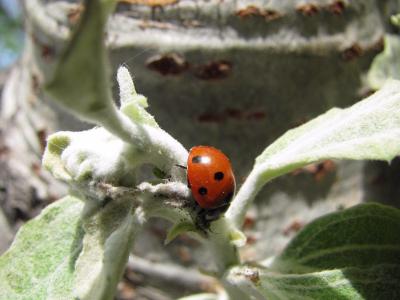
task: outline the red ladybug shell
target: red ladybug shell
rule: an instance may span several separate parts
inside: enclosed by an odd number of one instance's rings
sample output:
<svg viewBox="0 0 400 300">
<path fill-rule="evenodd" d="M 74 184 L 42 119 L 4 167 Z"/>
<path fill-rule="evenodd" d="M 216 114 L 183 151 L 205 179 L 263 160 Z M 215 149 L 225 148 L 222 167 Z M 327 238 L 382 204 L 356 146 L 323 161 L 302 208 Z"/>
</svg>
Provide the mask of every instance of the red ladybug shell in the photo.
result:
<svg viewBox="0 0 400 300">
<path fill-rule="evenodd" d="M 187 164 L 187 172 L 188 184 L 191 189 L 194 198 L 200 207 L 208 209 L 216 208 L 228 204 L 234 195 L 236 183 L 231 165 L 229 159 L 218 149 L 208 146 L 196 146 L 190 149 Z"/>
</svg>

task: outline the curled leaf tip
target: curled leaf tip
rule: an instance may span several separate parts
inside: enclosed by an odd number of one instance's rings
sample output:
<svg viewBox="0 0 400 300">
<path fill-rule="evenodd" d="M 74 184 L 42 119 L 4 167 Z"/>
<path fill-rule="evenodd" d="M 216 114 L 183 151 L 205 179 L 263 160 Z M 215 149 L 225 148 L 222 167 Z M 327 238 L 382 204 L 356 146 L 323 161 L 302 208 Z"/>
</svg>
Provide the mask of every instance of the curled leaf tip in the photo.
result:
<svg viewBox="0 0 400 300">
<path fill-rule="evenodd" d="M 244 233 L 241 231 L 237 229 L 232 229 L 230 233 L 230 239 L 233 244 L 237 247 L 243 247 L 246 243 L 247 239 Z"/>
<path fill-rule="evenodd" d="M 391 23 L 396 26 L 399 27 L 400 27 L 400 14 L 395 14 L 397 15 L 392 15 L 390 19 Z"/>
<path fill-rule="evenodd" d="M 70 139 L 68 136 L 60 134 L 54 134 L 50 136 L 49 136 L 47 140 L 47 150 L 55 155 L 61 155 L 61 154 L 67 147 L 70 143 Z"/>
<path fill-rule="evenodd" d="M 179 222 L 177 223 L 170 229 L 164 242 L 164 245 L 167 245 L 179 235 L 189 231 L 196 232 L 196 228 L 194 224 L 187 221 L 183 221 L 185 222 Z"/>
<path fill-rule="evenodd" d="M 148 107 L 147 99 L 145 96 L 141 95 L 136 92 L 132 78 L 128 70 L 125 66 L 120 66 L 117 73 L 117 80 L 119 85 L 120 91 L 120 98 L 121 106 L 120 110 L 132 121 L 136 123 L 149 125 L 154 127 L 158 127 L 158 126 L 153 116 L 151 115 L 144 109 Z"/>
<path fill-rule="evenodd" d="M 117 80 L 119 85 L 120 91 L 120 96 L 121 106 L 125 105 L 133 100 L 133 97 L 137 95 L 137 93 L 135 89 L 133 81 L 128 69 L 124 66 L 120 66 L 118 69 L 117 74 Z"/>
</svg>

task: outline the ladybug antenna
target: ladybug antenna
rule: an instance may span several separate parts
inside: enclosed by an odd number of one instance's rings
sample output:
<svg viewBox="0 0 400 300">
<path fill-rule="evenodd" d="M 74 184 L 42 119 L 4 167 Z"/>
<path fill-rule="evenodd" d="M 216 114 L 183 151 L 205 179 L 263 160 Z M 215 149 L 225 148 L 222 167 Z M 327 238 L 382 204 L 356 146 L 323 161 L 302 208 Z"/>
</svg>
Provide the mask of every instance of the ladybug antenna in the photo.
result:
<svg viewBox="0 0 400 300">
<path fill-rule="evenodd" d="M 187 168 L 187 167 L 182 165 L 176 164 L 174 165 L 178 167 L 186 170 Z"/>
</svg>

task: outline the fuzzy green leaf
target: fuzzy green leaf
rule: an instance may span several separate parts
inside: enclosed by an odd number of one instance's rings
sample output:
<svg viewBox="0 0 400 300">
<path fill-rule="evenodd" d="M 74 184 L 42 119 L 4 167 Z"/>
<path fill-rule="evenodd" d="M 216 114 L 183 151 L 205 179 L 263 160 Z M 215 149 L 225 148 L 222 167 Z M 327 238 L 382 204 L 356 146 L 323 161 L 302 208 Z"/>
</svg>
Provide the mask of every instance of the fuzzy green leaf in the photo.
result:
<svg viewBox="0 0 400 300">
<path fill-rule="evenodd" d="M 54 134 L 48 138 L 46 148 L 42 160 L 42 166 L 52 173 L 55 178 L 60 179 L 67 182 L 72 180 L 71 174 L 66 170 L 61 158 L 63 152 L 70 144 L 70 139 L 67 135 L 59 134 Z"/>
<path fill-rule="evenodd" d="M 106 120 L 114 117 L 116 110 L 112 101 L 108 64 L 104 42 L 104 29 L 109 13 L 114 9 L 115 0 L 97 0 L 95 1 L 85 1 L 85 7 L 81 20 L 57 66 L 52 79 L 47 85 L 46 89 L 53 97 L 57 101 L 62 105 L 78 114 L 84 119 L 97 122 L 103 118 Z"/>
<path fill-rule="evenodd" d="M 84 183 L 91 180 L 115 183 L 125 180 L 125 185 L 133 185 L 134 181 L 134 176 L 127 176 L 133 173 L 138 164 L 143 158 L 139 156 L 132 146 L 124 142 L 110 133 L 102 127 L 97 127 L 89 130 L 78 132 L 58 132 L 53 134 L 48 137 L 47 144 L 42 160 L 43 166 L 53 174 L 53 176 L 69 183 Z"/>
<path fill-rule="evenodd" d="M 307 225 L 290 243 L 279 257 L 274 259 L 268 268 L 260 266 L 241 266 L 232 268 L 227 276 L 227 281 L 239 287 L 249 294 L 256 295 L 269 299 L 399 299 L 400 295 L 398 285 L 400 278 L 400 211 L 396 209 L 377 204 L 370 203 L 357 206 L 347 210 L 330 214 L 320 218 Z"/>
<path fill-rule="evenodd" d="M 265 183 L 274 178 L 311 163 L 329 159 L 380 160 L 391 161 L 395 156 L 400 154 L 400 81 L 393 80 L 376 93 L 346 109 L 335 108 L 297 128 L 290 130 L 271 145 L 257 158 L 254 167 L 234 199 L 227 213 L 228 218 L 234 221 L 236 226 L 240 226 L 247 209 L 258 192 Z"/>
<path fill-rule="evenodd" d="M 388 80 L 395 79 L 400 79 L 400 37 L 396 35 L 391 35 L 389 34 L 385 36 L 384 43 L 385 47 L 383 52 L 377 55 L 372 63 L 367 77 L 369 85 L 374 89 L 378 89 L 382 87 Z M 398 20 L 398 17 L 392 20 Z"/>
<path fill-rule="evenodd" d="M 377 265 L 389 264 L 400 266 L 400 210 L 373 203 L 369 203 L 356 206 L 346 210 L 329 214 L 314 221 L 303 229 L 290 243 L 279 257 L 274 260 L 272 268 L 284 273 L 301 273 L 309 271 L 324 270 L 335 268 L 356 267 L 369 267 Z"/>
<path fill-rule="evenodd" d="M 109 15 L 113 10 L 117 0 L 85 0 L 85 7 L 80 21 L 58 62 L 52 75 L 47 81 L 45 89 L 53 99 L 82 119 L 102 126 L 121 139 L 138 148 L 146 148 L 151 141 L 148 137 L 149 130 L 159 128 L 154 119 L 145 109 L 147 102 L 145 97 L 137 94 L 129 73 L 125 67 L 121 67 L 118 73 L 118 79 L 121 90 L 121 111 L 118 110 L 112 98 L 109 65 L 104 40 L 105 36 L 105 26 Z M 167 135 L 161 130 L 156 132 L 161 135 Z M 153 127 L 150 129 L 145 127 L 146 125 Z M 168 135 L 167 139 L 172 140 Z"/>
<path fill-rule="evenodd" d="M 171 136 L 159 127 L 152 116 L 146 111 L 147 101 L 145 97 L 136 93 L 132 80 L 128 71 L 124 66 L 120 68 L 118 74 L 118 82 L 120 86 L 121 99 L 121 110 L 117 109 L 112 98 L 109 67 L 104 39 L 106 38 L 105 27 L 108 16 L 115 7 L 116 0 L 85 0 L 82 17 L 56 66 L 51 78 L 47 78 L 46 90 L 53 99 L 82 119 L 97 124 L 132 147 L 126 150 L 131 154 L 135 151 L 136 160 L 142 160 L 141 163 L 151 163 L 175 179 L 184 180 L 183 172 L 174 171 L 176 164 L 183 164 L 187 156 L 187 150 Z M 99 170 L 93 163 L 93 159 L 79 156 L 70 159 L 76 162 L 74 168 L 83 167 L 80 171 L 75 170 L 72 179 L 65 165 L 58 164 L 60 155 L 53 151 L 45 151 L 49 154 L 56 154 L 46 156 L 45 165 L 58 177 L 66 181 L 78 179 L 80 181 L 98 176 L 109 175 L 106 168 Z M 131 162 L 126 160 L 126 166 Z M 102 160 L 97 160 L 102 165 Z M 124 176 L 128 178 L 133 176 Z"/>
<path fill-rule="evenodd" d="M 270 146 L 256 159 L 255 168 L 259 168 L 265 173 L 275 172 L 284 169 L 291 169 L 321 160 L 330 159 L 354 159 L 359 160 L 370 159 L 391 161 L 396 155 L 400 154 L 400 81 L 393 81 L 381 90 L 367 98 L 346 109 L 335 108 L 305 124 L 289 131 Z"/>
<path fill-rule="evenodd" d="M 115 293 L 116 287 L 125 267 L 132 246 L 133 240 L 137 232 L 141 227 L 141 223 L 138 217 L 132 200 L 128 197 L 123 197 L 112 200 L 100 207 L 95 203 L 93 208 L 86 207 L 85 215 L 83 219 L 82 226 L 85 232 L 82 243 L 82 250 L 75 267 L 74 296 L 80 299 L 111 299 Z"/>
<path fill-rule="evenodd" d="M 164 242 L 165 245 L 169 244 L 172 240 L 173 240 L 179 235 L 190 231 L 195 232 L 198 230 L 192 222 L 184 221 L 180 222 L 178 221 L 173 225 L 171 229 L 168 230 L 167 236 Z"/>
<path fill-rule="evenodd" d="M 100 206 L 94 201 L 85 201 L 69 196 L 47 207 L 39 216 L 22 227 L 10 249 L 0 259 L 0 299 L 89 299 L 111 299 L 114 295 L 117 284 L 126 264 L 135 234 L 141 226 L 132 200 L 125 197 L 114 199 Z"/>
<path fill-rule="evenodd" d="M 369 268 L 350 268 L 329 270 L 302 274 L 280 274 L 263 267 L 245 266 L 235 267 L 230 270 L 227 276 L 227 281 L 231 284 L 241 288 L 243 292 L 253 296 L 256 299 L 281 300 L 318 300 L 322 299 L 337 300 L 387 299 L 399 299 L 400 295 L 398 284 L 400 281 L 400 265 L 380 265 Z"/>
<path fill-rule="evenodd" d="M 22 226 L 9 250 L 0 257 L 0 299 L 71 299 L 74 276 L 74 267 L 82 246 L 83 231 L 80 222 L 80 218 L 83 206 L 83 202 L 76 198 L 70 196 L 64 198 L 45 208 L 39 216 Z"/>
<path fill-rule="evenodd" d="M 146 124 L 155 127 L 159 127 L 155 120 L 153 116 L 146 111 L 148 105 L 146 96 L 141 95 L 136 92 L 132 78 L 127 68 L 123 66 L 119 67 L 117 76 L 120 89 L 120 97 L 121 105 L 120 110 L 134 122 L 141 124 Z"/>
</svg>

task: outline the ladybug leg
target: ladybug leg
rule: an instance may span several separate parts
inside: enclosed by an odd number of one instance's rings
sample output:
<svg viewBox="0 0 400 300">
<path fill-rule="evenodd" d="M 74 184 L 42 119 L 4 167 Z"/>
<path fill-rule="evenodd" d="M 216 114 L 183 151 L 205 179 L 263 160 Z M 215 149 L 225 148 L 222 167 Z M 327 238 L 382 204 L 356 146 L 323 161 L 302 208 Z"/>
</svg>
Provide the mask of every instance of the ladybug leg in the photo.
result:
<svg viewBox="0 0 400 300">
<path fill-rule="evenodd" d="M 209 223 L 206 218 L 207 210 L 199 206 L 197 202 L 193 201 L 191 205 L 190 206 L 191 211 L 192 209 L 193 217 L 196 228 L 203 232 L 206 236 L 207 235 L 207 231 L 209 227 Z"/>
<path fill-rule="evenodd" d="M 218 219 L 222 213 L 223 214 L 226 211 L 229 206 L 229 203 L 226 203 L 218 207 L 211 210 L 208 210 L 205 216 L 207 221 L 210 222 L 212 222 Z"/>
<path fill-rule="evenodd" d="M 206 209 L 201 207 L 196 203 L 198 202 L 194 202 L 193 211 L 196 217 L 195 218 L 195 223 L 196 227 L 206 234 L 210 229 L 210 223 L 220 218 L 221 214 L 222 214 L 228 209 L 232 195 L 229 195 L 218 207 L 210 209 Z M 190 185 L 189 181 L 187 185 Z"/>
<path fill-rule="evenodd" d="M 206 220 L 210 222 L 217 220 L 220 216 L 222 214 L 228 209 L 230 204 L 230 199 L 231 201 L 233 193 L 230 193 L 220 204 L 220 205 L 212 209 L 209 209 L 206 214 Z"/>
<path fill-rule="evenodd" d="M 199 206 L 197 207 L 196 214 L 196 218 L 195 223 L 197 228 L 198 228 L 205 233 L 210 230 L 210 223 L 216 220 L 226 211 L 229 206 L 229 203 L 225 203 L 218 207 L 213 209 L 204 209 Z"/>
<path fill-rule="evenodd" d="M 207 215 L 208 211 L 207 210 L 202 208 L 199 205 L 198 208 L 196 212 L 196 216 L 195 223 L 196 227 L 202 231 L 203 233 L 207 235 L 207 230 L 209 230 L 210 225 L 210 221 L 207 220 Z"/>
</svg>

